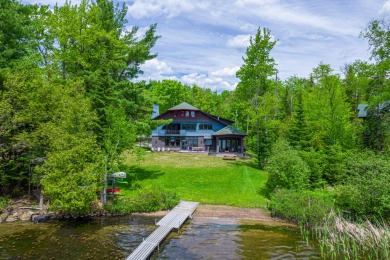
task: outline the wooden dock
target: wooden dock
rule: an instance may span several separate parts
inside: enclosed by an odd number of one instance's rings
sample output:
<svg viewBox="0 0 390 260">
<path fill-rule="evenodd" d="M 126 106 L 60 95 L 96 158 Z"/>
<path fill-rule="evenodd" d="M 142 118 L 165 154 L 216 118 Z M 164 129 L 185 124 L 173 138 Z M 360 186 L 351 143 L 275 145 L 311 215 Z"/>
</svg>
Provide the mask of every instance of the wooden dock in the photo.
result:
<svg viewBox="0 0 390 260">
<path fill-rule="evenodd" d="M 160 244 L 173 229 L 179 229 L 186 220 L 191 216 L 198 206 L 200 204 L 197 202 L 181 201 L 178 205 L 168 212 L 168 214 L 161 219 L 157 224 L 159 227 L 144 240 L 125 260 L 129 260 L 133 259 L 136 260 L 147 259 L 152 253 Z"/>
</svg>

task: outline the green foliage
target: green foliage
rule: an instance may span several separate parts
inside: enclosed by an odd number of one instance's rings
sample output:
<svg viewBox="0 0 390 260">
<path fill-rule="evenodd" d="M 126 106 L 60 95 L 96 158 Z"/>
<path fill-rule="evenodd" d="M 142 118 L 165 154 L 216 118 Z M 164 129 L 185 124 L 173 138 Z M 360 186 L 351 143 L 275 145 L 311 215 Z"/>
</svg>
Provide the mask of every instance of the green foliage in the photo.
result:
<svg viewBox="0 0 390 260">
<path fill-rule="evenodd" d="M 186 87 L 180 82 L 173 80 L 164 80 L 160 82 L 155 81 L 151 83 L 151 94 L 155 101 L 159 106 L 160 113 L 167 111 L 168 109 L 186 101 L 189 102 L 189 93 Z"/>
<path fill-rule="evenodd" d="M 312 77 L 314 81 L 313 87 L 304 93 L 305 118 L 311 131 L 315 133 L 311 140 L 313 148 L 317 150 L 323 150 L 327 146 L 336 145 L 338 144 L 345 148 L 355 148 L 357 142 L 356 137 L 360 134 L 350 119 L 352 117 L 350 104 L 346 103 L 346 96 L 338 75 L 332 74 L 332 70 L 329 65 L 321 64 L 313 70 Z"/>
<path fill-rule="evenodd" d="M 334 202 L 335 193 L 327 190 L 323 190 L 307 191 L 308 190 L 300 191 L 288 190 L 282 189 L 271 196 L 270 209 L 273 215 L 297 223 L 304 225 L 310 225 L 321 224 L 323 220 L 331 211 L 335 209 Z"/>
<path fill-rule="evenodd" d="M 10 202 L 10 199 L 6 197 L 0 197 L 0 212 L 4 211 L 2 210 L 5 209 L 7 207 Z"/>
<path fill-rule="evenodd" d="M 337 202 L 340 208 L 351 211 L 352 214 L 356 217 L 362 217 L 369 218 L 382 217 L 387 218 L 390 214 L 390 163 L 385 157 L 368 152 L 362 153 L 357 152 L 356 154 L 352 154 L 344 161 L 344 168 L 345 176 L 347 176 L 346 185 L 338 187 L 339 195 Z"/>
<path fill-rule="evenodd" d="M 0 26 L 0 92 L 3 88 L 3 84 L 6 78 L 6 74 L 9 73 L 11 68 L 15 66 L 23 57 L 27 56 L 30 51 L 32 40 L 34 36 L 32 24 L 30 17 L 33 13 L 35 7 L 31 5 L 24 5 L 15 0 L 2 0 L 0 3 Z"/>
<path fill-rule="evenodd" d="M 310 187 L 313 189 L 323 188 L 325 187 L 327 183 L 323 175 L 325 170 L 326 164 L 326 155 L 321 151 L 316 151 L 310 150 L 312 151 L 299 151 L 299 155 L 306 163 L 310 170 L 310 175 L 309 179 L 310 183 Z"/>
<path fill-rule="evenodd" d="M 146 154 L 146 153 L 145 149 L 139 146 L 135 146 L 133 150 L 133 155 L 134 153 L 137 162 L 140 163 L 143 161 Z"/>
<path fill-rule="evenodd" d="M 166 191 L 158 187 L 145 187 L 138 191 L 136 196 L 132 198 L 120 197 L 107 205 L 106 208 L 109 212 L 115 213 L 126 214 L 137 212 L 151 212 L 170 209 L 177 205 L 180 200 L 175 192 Z"/>
<path fill-rule="evenodd" d="M 135 140 L 135 129 L 133 125 L 128 121 L 123 108 L 116 108 L 112 106 L 108 106 L 106 110 L 107 127 L 103 129 L 103 142 L 104 156 L 105 172 L 114 172 L 118 170 L 118 166 L 121 162 L 121 156 L 123 152 L 134 144 Z"/>
<path fill-rule="evenodd" d="M 333 146 L 328 146 L 324 153 L 325 158 L 324 162 L 323 173 L 324 180 L 328 183 L 332 185 L 340 183 L 345 183 L 348 174 L 345 173 L 344 168 L 344 162 L 349 159 L 350 153 L 348 152 L 339 145 L 331 145 Z"/>
<path fill-rule="evenodd" d="M 269 178 L 266 185 L 269 191 L 272 192 L 278 189 L 283 189 L 302 190 L 310 186 L 309 180 L 310 174 L 310 170 L 305 161 L 300 158 L 298 151 L 291 149 L 287 142 L 283 140 L 278 140 L 274 146 L 273 153 L 266 168 L 269 173 Z"/>
<path fill-rule="evenodd" d="M 270 77 L 276 74 L 276 64 L 274 60 L 270 55 L 271 51 L 276 43 L 271 36 L 271 31 L 266 28 L 258 28 L 256 35 L 250 38 L 250 44 L 246 51 L 246 57 L 243 59 L 244 63 L 236 74 L 240 81 L 235 91 L 236 101 L 242 104 L 240 106 L 244 112 L 245 117 L 240 119 L 242 125 L 250 124 L 250 128 L 248 134 L 248 138 L 253 140 L 249 144 L 249 148 L 256 153 L 258 165 L 262 169 L 265 165 L 268 157 L 270 153 L 271 145 L 273 141 L 272 131 L 276 123 L 275 121 L 279 104 L 279 99 L 277 95 L 277 89 L 278 85 L 273 82 Z"/>
<path fill-rule="evenodd" d="M 45 156 L 48 156 L 43 165 L 36 167 L 35 172 L 40 176 L 44 194 L 48 196 L 54 209 L 60 206 L 62 211 L 81 213 L 88 212 L 92 201 L 96 199 L 96 192 L 102 173 L 101 160 L 98 146 L 96 144 L 96 139 L 92 131 L 92 123 L 95 119 L 93 111 L 91 112 L 88 100 L 84 97 L 82 92 L 76 91 L 81 87 L 76 83 L 70 82 L 68 85 L 46 86 L 52 88 L 52 101 L 57 104 L 51 108 L 52 117 L 50 121 L 46 122 L 42 122 L 33 135 L 33 140 L 38 140 L 45 139 L 47 143 Z"/>
</svg>

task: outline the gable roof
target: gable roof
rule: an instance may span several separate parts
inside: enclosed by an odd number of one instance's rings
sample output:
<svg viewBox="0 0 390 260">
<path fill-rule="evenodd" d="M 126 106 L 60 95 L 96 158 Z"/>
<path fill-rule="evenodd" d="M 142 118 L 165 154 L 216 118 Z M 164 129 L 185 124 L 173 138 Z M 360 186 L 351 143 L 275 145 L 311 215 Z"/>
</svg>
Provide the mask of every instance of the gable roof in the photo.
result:
<svg viewBox="0 0 390 260">
<path fill-rule="evenodd" d="M 220 122 L 225 125 L 229 125 L 234 123 L 234 121 L 224 118 L 210 114 L 202 111 L 202 113 L 206 114 L 207 115 L 211 118 L 219 122 Z"/>
<path fill-rule="evenodd" d="M 247 134 L 235 128 L 231 125 L 227 125 L 227 126 L 220 130 L 214 133 L 213 136 L 231 135 L 237 135 L 246 136 Z"/>
<path fill-rule="evenodd" d="M 226 126 L 226 125 L 230 125 L 234 123 L 234 121 L 224 118 L 207 113 L 193 106 L 186 102 L 182 102 L 182 103 L 176 106 L 169 109 L 163 113 L 159 115 L 152 117 L 152 120 L 156 120 L 160 119 L 160 117 L 168 113 L 168 111 L 187 110 L 195 111 L 199 111 L 205 115 L 209 116 L 212 119 Z"/>
<path fill-rule="evenodd" d="M 192 110 L 197 111 L 201 110 L 191 105 L 186 102 L 182 102 L 182 103 L 176 106 L 169 109 L 168 110 L 168 111 L 179 110 Z"/>
</svg>

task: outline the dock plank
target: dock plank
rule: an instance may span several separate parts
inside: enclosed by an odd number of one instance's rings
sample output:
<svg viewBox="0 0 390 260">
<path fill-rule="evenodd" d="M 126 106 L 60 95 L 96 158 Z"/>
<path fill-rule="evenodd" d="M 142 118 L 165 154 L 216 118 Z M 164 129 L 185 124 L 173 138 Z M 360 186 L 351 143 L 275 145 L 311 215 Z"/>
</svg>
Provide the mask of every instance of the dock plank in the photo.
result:
<svg viewBox="0 0 390 260">
<path fill-rule="evenodd" d="M 172 230 L 173 229 L 179 229 L 188 218 L 192 216 L 193 212 L 195 211 L 199 204 L 199 202 L 182 201 L 174 208 L 155 225 L 160 226 L 146 238 L 125 260 L 130 260 L 134 259 L 138 260 L 147 259 L 152 253 Z"/>
</svg>

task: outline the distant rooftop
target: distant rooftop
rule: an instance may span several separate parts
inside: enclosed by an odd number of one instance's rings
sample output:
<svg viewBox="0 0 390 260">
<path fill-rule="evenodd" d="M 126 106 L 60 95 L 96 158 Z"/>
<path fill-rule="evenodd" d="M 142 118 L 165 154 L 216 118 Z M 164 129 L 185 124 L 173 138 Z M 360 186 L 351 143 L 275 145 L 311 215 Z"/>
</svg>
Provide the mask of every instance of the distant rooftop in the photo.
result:
<svg viewBox="0 0 390 260">
<path fill-rule="evenodd" d="M 367 117 L 367 113 L 369 109 L 368 108 L 368 104 L 358 104 L 358 117 L 361 118 L 365 118 Z M 383 111 L 389 110 L 390 108 L 390 101 L 385 101 L 377 105 L 375 109 Z"/>
<path fill-rule="evenodd" d="M 214 133 L 213 136 L 231 135 L 240 135 L 244 136 L 247 135 L 247 134 L 235 128 L 231 125 L 227 125 L 227 126 L 220 130 Z"/>
<path fill-rule="evenodd" d="M 201 110 L 191 105 L 186 102 L 184 102 L 176 106 L 169 109 L 168 110 L 168 111 L 177 110 L 190 110 L 197 111 Z"/>
<path fill-rule="evenodd" d="M 369 106 L 366 104 L 359 104 L 358 107 L 358 117 L 360 118 L 367 117 L 367 113 L 366 108 Z"/>
</svg>

